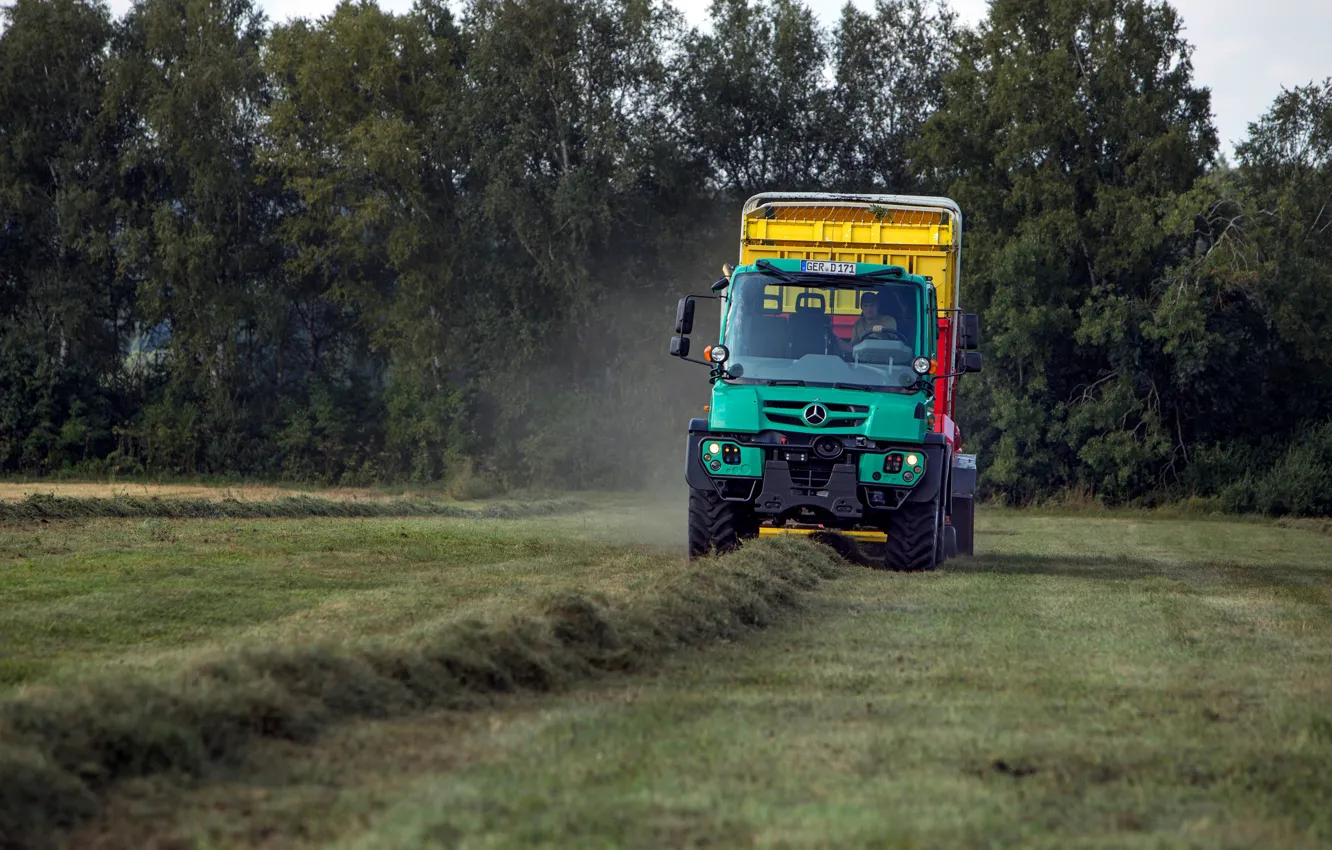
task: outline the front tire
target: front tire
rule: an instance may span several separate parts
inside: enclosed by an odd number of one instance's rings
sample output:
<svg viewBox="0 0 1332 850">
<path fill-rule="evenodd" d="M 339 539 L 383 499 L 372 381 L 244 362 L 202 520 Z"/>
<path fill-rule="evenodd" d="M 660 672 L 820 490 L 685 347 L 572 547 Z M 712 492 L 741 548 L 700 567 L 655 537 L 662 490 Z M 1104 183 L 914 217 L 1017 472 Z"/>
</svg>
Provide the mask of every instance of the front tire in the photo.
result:
<svg viewBox="0 0 1332 850">
<path fill-rule="evenodd" d="M 722 554 L 736 549 L 744 539 L 758 537 L 759 522 L 750 502 L 725 501 L 712 489 L 702 489 L 690 488 L 688 520 L 688 539 L 689 555 L 691 559 L 705 556 L 711 552 Z"/>
<path fill-rule="evenodd" d="M 906 503 L 890 514 L 885 529 L 887 539 L 885 548 L 884 567 L 889 570 L 904 572 L 913 572 L 934 570 L 938 563 L 939 527 L 939 506 L 937 500 L 927 503 Z"/>
</svg>

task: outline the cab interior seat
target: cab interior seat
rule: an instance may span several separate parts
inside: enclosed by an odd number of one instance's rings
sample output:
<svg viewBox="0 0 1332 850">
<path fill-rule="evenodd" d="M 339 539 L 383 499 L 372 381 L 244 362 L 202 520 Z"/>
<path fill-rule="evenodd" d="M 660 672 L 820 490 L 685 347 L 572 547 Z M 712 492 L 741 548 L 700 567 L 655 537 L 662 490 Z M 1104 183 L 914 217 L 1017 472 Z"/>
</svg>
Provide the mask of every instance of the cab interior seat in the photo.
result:
<svg viewBox="0 0 1332 850">
<path fill-rule="evenodd" d="M 789 321 L 790 327 L 791 357 L 797 359 L 808 354 L 826 354 L 827 344 L 826 337 L 830 327 L 830 321 L 826 309 L 826 301 L 822 295 L 817 293 L 801 293 Z"/>
<path fill-rule="evenodd" d="M 780 313 L 766 312 L 749 316 L 744 323 L 742 329 L 743 337 L 746 342 L 743 347 L 746 354 L 751 357 L 788 358 L 790 348 L 788 319 Z"/>
</svg>

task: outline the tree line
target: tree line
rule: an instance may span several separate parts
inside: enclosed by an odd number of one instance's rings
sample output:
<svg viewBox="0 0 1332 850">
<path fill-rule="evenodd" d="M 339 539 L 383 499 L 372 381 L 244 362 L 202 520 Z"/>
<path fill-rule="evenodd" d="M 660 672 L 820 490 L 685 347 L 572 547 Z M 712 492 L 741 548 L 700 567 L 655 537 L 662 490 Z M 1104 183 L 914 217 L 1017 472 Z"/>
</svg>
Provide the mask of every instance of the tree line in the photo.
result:
<svg viewBox="0 0 1332 850">
<path fill-rule="evenodd" d="M 963 27 L 939 0 L 879 0 L 866 12 L 850 6 L 826 29 L 799 0 L 714 0 L 707 30 L 692 29 L 662 0 L 424 0 L 405 15 L 347 1 L 324 19 L 271 25 L 250 0 L 139 0 L 118 20 L 99 1 L 17 0 L 4 8 L 0 47 L 0 473 L 259 476 L 352 484 L 441 480 L 468 473 L 505 485 L 624 486 L 676 479 L 684 424 L 707 401 L 704 376 L 663 356 L 675 298 L 708 282 L 735 253 L 740 203 L 751 193 L 775 189 L 950 194 L 966 214 L 963 299 L 984 318 L 987 371 L 964 387 L 964 427 L 989 493 L 1020 502 L 1074 490 L 1116 503 L 1198 496 L 1241 511 L 1332 513 L 1332 355 L 1322 340 L 1332 303 L 1332 83 L 1291 87 L 1251 126 L 1232 163 L 1221 157 L 1207 90 L 1195 84 L 1180 16 L 1166 3 L 1143 0 L 996 0 L 978 27 Z"/>
</svg>

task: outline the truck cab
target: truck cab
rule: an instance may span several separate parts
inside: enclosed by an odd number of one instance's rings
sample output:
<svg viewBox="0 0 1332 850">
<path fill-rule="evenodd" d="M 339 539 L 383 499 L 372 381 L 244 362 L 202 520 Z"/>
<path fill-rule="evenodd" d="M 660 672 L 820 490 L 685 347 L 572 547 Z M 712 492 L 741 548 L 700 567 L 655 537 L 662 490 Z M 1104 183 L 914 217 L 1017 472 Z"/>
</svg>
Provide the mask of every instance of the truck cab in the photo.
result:
<svg viewBox="0 0 1332 850">
<path fill-rule="evenodd" d="M 781 193 L 754 196 L 742 214 L 741 262 L 714 284 L 711 293 L 685 297 L 679 307 L 671 354 L 711 367 L 712 397 L 707 417 L 691 420 L 686 445 L 686 479 L 690 488 L 689 535 L 691 557 L 733 548 L 746 538 L 767 534 L 837 531 L 884 544 L 883 566 L 899 570 L 927 570 L 958 548 L 969 549 L 974 459 L 960 453 L 960 435 L 951 419 L 956 378 L 979 367 L 976 321 L 956 308 L 961 215 L 947 199 Z M 694 307 L 697 298 L 718 298 L 721 306 L 717 342 L 704 347 L 701 359 L 689 357 Z M 953 510 L 965 498 L 965 510 Z"/>
</svg>

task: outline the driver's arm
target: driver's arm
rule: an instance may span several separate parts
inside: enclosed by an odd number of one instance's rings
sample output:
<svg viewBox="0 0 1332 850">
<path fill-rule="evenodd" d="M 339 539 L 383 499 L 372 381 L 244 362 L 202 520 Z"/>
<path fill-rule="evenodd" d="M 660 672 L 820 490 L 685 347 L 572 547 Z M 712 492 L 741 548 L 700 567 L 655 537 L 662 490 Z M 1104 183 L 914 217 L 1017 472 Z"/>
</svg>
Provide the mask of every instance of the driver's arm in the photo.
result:
<svg viewBox="0 0 1332 850">
<path fill-rule="evenodd" d="M 864 335 L 861 331 L 861 326 L 858 319 L 857 324 L 853 326 L 852 333 L 852 339 L 849 341 L 836 334 L 830 324 L 827 329 L 828 338 L 836 344 L 837 349 L 844 354 L 848 354 L 852 352 L 854 346 L 860 342 Z"/>
<path fill-rule="evenodd" d="M 851 342 L 847 345 L 848 350 L 861 343 L 864 339 L 872 331 L 870 326 L 863 316 L 858 318 L 853 326 Z"/>
</svg>

